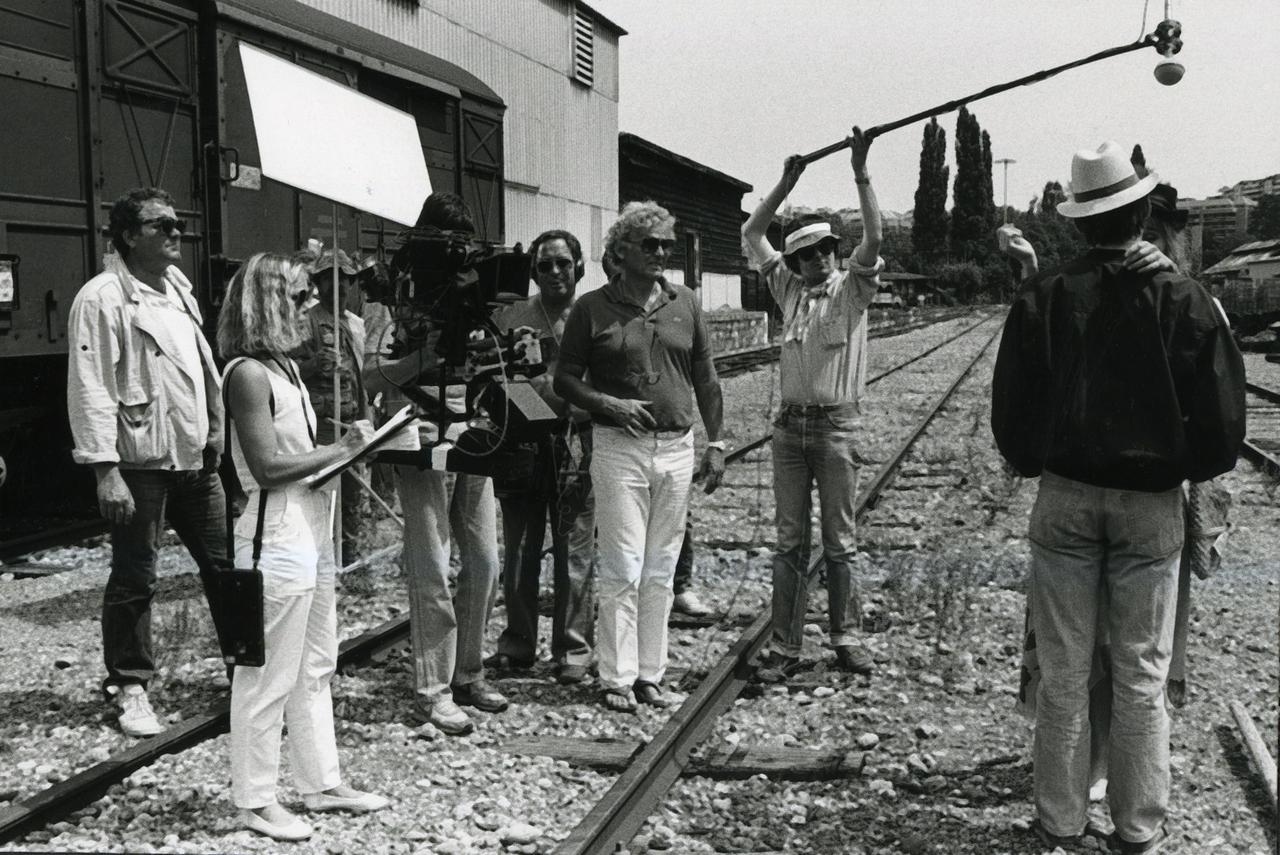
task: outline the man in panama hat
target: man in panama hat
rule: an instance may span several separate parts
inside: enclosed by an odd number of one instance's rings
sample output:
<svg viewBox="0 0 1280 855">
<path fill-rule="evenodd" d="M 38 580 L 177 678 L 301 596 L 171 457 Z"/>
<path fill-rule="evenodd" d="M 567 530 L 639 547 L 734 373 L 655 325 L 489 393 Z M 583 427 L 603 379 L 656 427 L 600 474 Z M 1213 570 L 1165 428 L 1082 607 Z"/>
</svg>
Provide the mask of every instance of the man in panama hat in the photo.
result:
<svg viewBox="0 0 1280 855">
<path fill-rule="evenodd" d="M 1037 703 L 1034 750 L 1036 831 L 1047 845 L 1071 845 L 1085 832 L 1089 782 L 1089 675 L 1099 616 L 1107 622 L 1112 650 L 1109 802 L 1115 827 L 1111 843 L 1121 853 L 1153 853 L 1163 845 L 1169 796 L 1169 725 L 1163 695 L 1171 654 L 1179 561 L 1183 541 L 1182 480 L 1202 481 L 1233 468 L 1244 433 L 1244 369 L 1225 319 L 1201 285 L 1176 273 L 1127 270 L 1124 253 L 1141 235 L 1158 177 L 1152 171 L 1140 177 L 1121 146 L 1109 142 L 1073 155 L 1069 200 L 1058 205 L 1057 212 L 1074 220 L 1090 248 L 1061 268 L 1032 278 L 1014 302 L 1005 324 L 992 389 L 992 426 L 999 450 L 1022 476 L 1042 476 L 1029 525 L 1032 621 L 1042 673 Z"/>
</svg>

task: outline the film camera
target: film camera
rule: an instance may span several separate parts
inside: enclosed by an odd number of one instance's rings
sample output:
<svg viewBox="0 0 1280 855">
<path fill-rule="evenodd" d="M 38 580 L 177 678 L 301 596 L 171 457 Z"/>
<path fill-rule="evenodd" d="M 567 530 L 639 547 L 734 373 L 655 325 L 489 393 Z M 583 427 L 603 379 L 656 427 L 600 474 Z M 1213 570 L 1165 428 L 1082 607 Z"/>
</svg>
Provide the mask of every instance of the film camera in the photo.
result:
<svg viewBox="0 0 1280 855">
<path fill-rule="evenodd" d="M 368 300 L 389 306 L 398 325 L 392 359 L 425 351 L 434 355 L 418 378 L 399 387 L 438 428 L 438 446 L 420 451 L 387 451 L 378 455 L 383 461 L 483 475 L 518 472 L 533 465 L 528 444 L 548 435 L 557 417 L 527 381 L 546 372 L 538 337 L 527 331 L 501 331 L 492 319 L 497 310 L 528 296 L 530 257 L 518 249 L 504 252 L 494 245 L 473 241 L 471 234 L 416 227 L 408 231 L 389 265 L 371 264 L 356 277 Z M 466 405 L 464 414 L 451 413 L 444 405 L 448 385 L 466 385 Z M 436 397 L 420 388 L 424 382 L 439 387 Z"/>
</svg>

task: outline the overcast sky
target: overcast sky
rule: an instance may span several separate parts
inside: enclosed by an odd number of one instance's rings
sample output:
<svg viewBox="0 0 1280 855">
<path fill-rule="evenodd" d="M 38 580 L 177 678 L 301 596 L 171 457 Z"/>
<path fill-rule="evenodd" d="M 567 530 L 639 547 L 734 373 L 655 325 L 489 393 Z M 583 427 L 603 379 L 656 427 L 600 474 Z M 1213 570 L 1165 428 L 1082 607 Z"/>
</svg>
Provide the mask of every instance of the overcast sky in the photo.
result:
<svg viewBox="0 0 1280 855">
<path fill-rule="evenodd" d="M 592 6 L 629 32 L 621 41 L 620 128 L 754 185 L 742 202 L 748 210 L 777 181 L 785 155 L 813 151 L 845 136 L 855 122 L 869 128 L 1000 83 L 1138 39 L 1163 17 L 1163 0 L 981 0 L 590 0 Z M 1280 173 L 1280 3 L 1275 0 L 1172 0 L 1171 16 L 1183 23 L 1185 77 L 1177 86 L 1163 87 L 1151 75 L 1159 56 L 1151 47 L 1068 71 L 1043 82 L 990 97 L 969 106 L 992 139 L 994 157 L 1017 160 L 1008 169 L 1008 201 L 1022 209 L 1049 179 L 1067 182 L 1072 152 L 1112 138 L 1127 148 L 1140 141 L 1150 165 L 1185 196 L 1202 197 L 1236 181 Z M 901 211 L 913 208 L 923 123 L 916 123 L 876 139 L 869 164 L 881 207 Z M 841 207 L 857 205 L 846 151 L 810 165 L 790 199 L 796 205 Z M 953 179 L 955 112 L 938 117 L 946 132 Z M 1004 194 L 1001 166 L 995 166 L 994 183 L 997 204 Z"/>
</svg>

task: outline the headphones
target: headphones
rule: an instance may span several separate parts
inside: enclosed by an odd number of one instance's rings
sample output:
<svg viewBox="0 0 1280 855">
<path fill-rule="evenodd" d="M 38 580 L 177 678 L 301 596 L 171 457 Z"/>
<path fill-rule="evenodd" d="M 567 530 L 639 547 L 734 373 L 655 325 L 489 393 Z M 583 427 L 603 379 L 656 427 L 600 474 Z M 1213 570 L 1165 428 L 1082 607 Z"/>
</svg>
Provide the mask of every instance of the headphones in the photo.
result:
<svg viewBox="0 0 1280 855">
<path fill-rule="evenodd" d="M 530 258 L 530 280 L 537 284 L 536 258 L 538 250 L 543 244 L 556 240 L 564 241 L 574 259 L 574 283 L 579 282 L 585 275 L 585 264 L 580 243 L 576 237 L 568 231 L 556 229 L 547 231 L 539 235 L 531 242 L 528 254 Z"/>
</svg>

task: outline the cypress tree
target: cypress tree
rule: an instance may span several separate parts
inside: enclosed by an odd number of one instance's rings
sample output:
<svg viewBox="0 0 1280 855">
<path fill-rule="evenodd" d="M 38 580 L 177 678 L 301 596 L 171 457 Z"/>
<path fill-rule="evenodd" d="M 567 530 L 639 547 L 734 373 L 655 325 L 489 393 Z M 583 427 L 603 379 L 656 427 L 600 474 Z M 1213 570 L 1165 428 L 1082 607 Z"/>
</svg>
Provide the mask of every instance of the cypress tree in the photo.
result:
<svg viewBox="0 0 1280 855">
<path fill-rule="evenodd" d="M 987 131 L 983 130 L 981 134 L 981 142 L 983 177 L 983 200 L 985 204 L 987 214 L 986 218 L 987 234 L 990 235 L 992 231 L 1001 221 L 1001 215 L 997 208 L 994 197 L 993 174 L 993 165 L 991 139 Z"/>
<path fill-rule="evenodd" d="M 984 188 L 981 132 L 976 119 L 966 108 L 961 107 L 957 121 L 955 146 L 956 156 L 956 171 L 953 189 L 953 204 L 950 226 L 950 245 L 952 256 L 961 260 L 974 260 L 984 257 L 988 202 L 982 201 Z"/>
<path fill-rule="evenodd" d="M 944 254 L 946 248 L 947 214 L 946 209 L 949 175 L 949 168 L 946 164 L 946 146 L 945 131 L 934 118 L 924 127 L 920 160 L 919 182 L 915 196 L 912 232 L 912 246 L 923 261 L 932 261 Z"/>
</svg>

